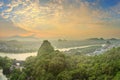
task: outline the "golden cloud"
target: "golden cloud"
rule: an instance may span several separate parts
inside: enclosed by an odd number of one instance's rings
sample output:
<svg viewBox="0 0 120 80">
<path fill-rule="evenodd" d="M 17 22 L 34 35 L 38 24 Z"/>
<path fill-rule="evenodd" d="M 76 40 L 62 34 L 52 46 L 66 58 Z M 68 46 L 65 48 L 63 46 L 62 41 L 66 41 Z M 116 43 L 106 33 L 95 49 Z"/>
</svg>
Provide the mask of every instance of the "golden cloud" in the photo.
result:
<svg viewBox="0 0 120 80">
<path fill-rule="evenodd" d="M 84 2 L 80 0 L 75 0 L 77 4 L 78 3 L 79 3 L 77 7 L 76 7 L 71 3 L 67 9 L 65 8 L 64 3 L 67 0 L 49 0 L 51 1 L 43 5 L 37 0 L 33 1 L 29 0 L 21 1 L 23 0 L 12 0 L 12 1 L 10 4 L 6 5 L 10 7 L 8 9 L 4 11 L 2 16 L 11 20 L 14 24 L 15 25 L 19 27 L 34 33 L 38 36 L 44 36 L 48 37 L 55 36 L 63 36 L 63 35 L 68 37 L 72 36 L 76 36 L 80 35 L 85 36 L 95 34 L 100 31 L 103 32 L 107 30 L 108 29 L 104 29 L 105 25 L 100 25 L 106 23 L 108 23 L 101 20 L 104 18 L 108 18 L 111 17 L 111 13 L 110 15 L 109 12 L 100 10 L 102 9 L 95 9 L 91 8 L 91 4 L 87 3 L 89 2 Z M 107 31 L 111 32 L 110 30 Z M 100 35 L 99 32 L 98 34 Z M 115 31 L 117 31 L 116 29 Z M 95 3 L 94 4 L 95 6 Z"/>
</svg>

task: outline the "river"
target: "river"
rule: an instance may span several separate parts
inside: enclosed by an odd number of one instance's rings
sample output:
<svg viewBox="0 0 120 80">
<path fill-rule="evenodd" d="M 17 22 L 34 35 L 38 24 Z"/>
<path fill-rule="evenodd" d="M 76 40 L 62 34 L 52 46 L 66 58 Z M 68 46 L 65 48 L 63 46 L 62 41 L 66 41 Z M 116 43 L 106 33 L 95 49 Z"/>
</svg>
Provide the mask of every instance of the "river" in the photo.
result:
<svg viewBox="0 0 120 80">
<path fill-rule="evenodd" d="M 32 56 L 36 56 L 37 54 L 37 52 L 29 53 L 15 53 L 17 54 L 11 53 L 1 53 L 0 51 L 0 56 L 5 57 L 6 56 L 12 59 L 21 60 L 25 60 L 27 57 Z"/>
<path fill-rule="evenodd" d="M 37 54 L 37 52 L 29 53 L 15 53 L 17 54 L 11 53 L 4 53 L 0 52 L 0 56 L 5 57 L 6 56 L 12 59 L 21 60 L 25 60 L 27 57 L 32 56 L 36 56 Z M 92 46 L 97 46 L 95 45 L 88 45 L 86 46 L 71 47 L 69 48 L 55 49 L 55 50 L 64 51 L 68 51 L 72 49 L 83 48 L 91 47 Z"/>
<path fill-rule="evenodd" d="M 62 52 L 67 51 L 68 51 L 72 49 L 76 49 L 80 48 L 78 49 L 85 48 L 95 46 L 99 46 L 97 45 L 88 45 L 84 46 L 72 47 L 67 48 L 57 49 L 55 50 L 64 51 Z M 104 44 L 100 45 L 103 46 L 103 45 Z"/>
<path fill-rule="evenodd" d="M 21 60 L 25 60 L 27 57 L 32 56 L 36 56 L 37 54 L 37 52 L 29 53 L 16 53 L 18 54 L 10 53 L 4 53 L 0 52 L 0 56 L 5 57 L 6 56 L 12 59 Z M 72 49 L 83 48 L 91 47 L 92 46 L 97 46 L 95 45 L 86 45 L 88 46 L 83 46 L 73 47 L 67 48 L 57 49 L 57 48 L 54 50 L 64 51 L 68 51 Z M 7 78 L 3 75 L 2 70 L 0 70 L 0 80 L 7 80 Z M 104 44 L 100 45 L 103 46 L 103 45 Z"/>
</svg>

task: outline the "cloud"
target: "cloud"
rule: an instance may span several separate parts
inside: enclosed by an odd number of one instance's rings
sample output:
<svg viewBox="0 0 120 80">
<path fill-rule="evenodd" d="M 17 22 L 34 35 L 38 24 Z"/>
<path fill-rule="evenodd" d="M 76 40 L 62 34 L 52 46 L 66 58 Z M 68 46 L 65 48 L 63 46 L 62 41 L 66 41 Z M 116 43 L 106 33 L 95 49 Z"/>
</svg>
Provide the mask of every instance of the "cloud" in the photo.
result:
<svg viewBox="0 0 120 80">
<path fill-rule="evenodd" d="M 2 7 L 4 5 L 1 1 L 0 3 L 0 7 Z"/>
<path fill-rule="evenodd" d="M 46 6 L 41 6 L 38 4 L 38 0 L 34 1 L 36 2 L 30 1 L 24 1 L 26 2 L 20 1 L 12 1 L 11 4 L 8 4 L 9 8 L 4 11 L 2 16 L 4 17 L 2 18 L 8 18 L 16 25 L 27 30 L 31 30 L 32 27 L 32 29 L 37 27 L 41 25 L 45 25 L 44 24 L 46 21 L 47 20 L 53 17 L 58 16 L 59 16 L 60 12 L 59 14 L 60 10 L 62 10 L 62 7 L 59 6 L 52 3 L 46 4 Z M 59 2 L 60 4 L 60 1 Z"/>
<path fill-rule="evenodd" d="M 115 13 L 120 15 L 120 1 L 118 4 L 111 8 L 114 13 L 115 11 Z"/>
<path fill-rule="evenodd" d="M 1 20 L 0 21 L 0 37 L 7 37 L 17 35 L 23 34 L 27 34 L 28 32 L 18 27 L 17 27 L 10 22 L 5 22 Z"/>
<path fill-rule="evenodd" d="M 14 25 L 21 28 L 36 34 L 38 36 L 44 36 L 48 37 L 57 36 L 67 36 L 67 37 L 79 35 L 84 35 L 85 36 L 97 33 L 98 30 L 105 32 L 105 30 L 107 31 L 108 27 L 105 26 L 109 25 L 117 23 L 116 22 L 115 20 L 115 23 L 113 18 L 114 18 L 113 14 L 115 11 L 118 15 L 119 13 L 119 5 L 116 6 L 111 8 L 110 10 L 104 10 L 102 9 L 98 6 L 99 0 L 96 0 L 98 1 L 92 3 L 88 2 L 85 0 L 50 0 L 42 2 L 44 1 L 42 0 L 10 0 L 12 1 L 8 4 L 6 4 L 7 8 L 1 14 L 3 18 L 8 20 L 12 21 Z M 111 32 L 110 29 L 108 32 Z M 112 26 L 113 27 L 115 25 L 112 25 Z M 115 28 L 114 33 L 116 30 Z M 96 31 L 92 31 L 95 30 L 97 30 Z M 104 30 L 105 27 L 106 29 Z M 119 23 L 119 20 L 118 21 Z"/>
</svg>

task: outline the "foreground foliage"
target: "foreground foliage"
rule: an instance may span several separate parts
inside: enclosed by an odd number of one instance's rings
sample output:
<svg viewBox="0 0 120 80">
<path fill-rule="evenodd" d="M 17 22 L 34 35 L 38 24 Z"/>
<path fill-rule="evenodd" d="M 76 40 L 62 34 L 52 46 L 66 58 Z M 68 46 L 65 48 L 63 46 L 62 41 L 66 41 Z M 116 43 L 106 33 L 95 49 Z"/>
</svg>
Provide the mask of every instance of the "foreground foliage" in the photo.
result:
<svg viewBox="0 0 120 80">
<path fill-rule="evenodd" d="M 98 55 L 94 56 L 87 56 L 82 54 L 80 55 L 73 55 L 65 54 L 61 52 L 57 51 L 56 52 L 48 41 L 44 41 L 42 46 L 40 48 L 36 57 L 31 57 L 27 58 L 25 62 L 23 71 L 22 72 L 18 71 L 15 71 L 15 72 L 11 74 L 11 80 L 120 80 L 120 47 L 118 48 L 114 48 L 108 51 L 103 54 Z M 18 76 L 17 78 L 15 77 Z M 20 74 L 22 75 L 19 75 Z"/>
</svg>

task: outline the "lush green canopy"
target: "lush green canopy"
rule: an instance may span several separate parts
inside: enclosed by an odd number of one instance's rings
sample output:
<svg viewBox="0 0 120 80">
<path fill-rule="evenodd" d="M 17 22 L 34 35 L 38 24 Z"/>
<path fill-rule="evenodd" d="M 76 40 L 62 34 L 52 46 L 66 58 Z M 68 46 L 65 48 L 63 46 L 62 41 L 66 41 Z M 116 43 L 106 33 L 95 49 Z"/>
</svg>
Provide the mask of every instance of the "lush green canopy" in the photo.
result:
<svg viewBox="0 0 120 80">
<path fill-rule="evenodd" d="M 16 70 L 16 68 L 10 75 L 10 79 L 13 80 L 120 80 L 120 47 L 118 48 L 114 48 L 108 51 L 103 54 L 92 56 L 87 56 L 83 54 L 79 55 L 72 55 L 61 53 L 63 52 L 55 51 L 54 49 L 48 41 L 44 41 L 40 48 L 38 52 L 38 56 L 34 57 L 30 57 L 26 59 L 24 66 L 24 68 L 22 72 L 20 70 Z M 0 60 L 0 64 L 2 64 L 2 60 Z"/>
</svg>

